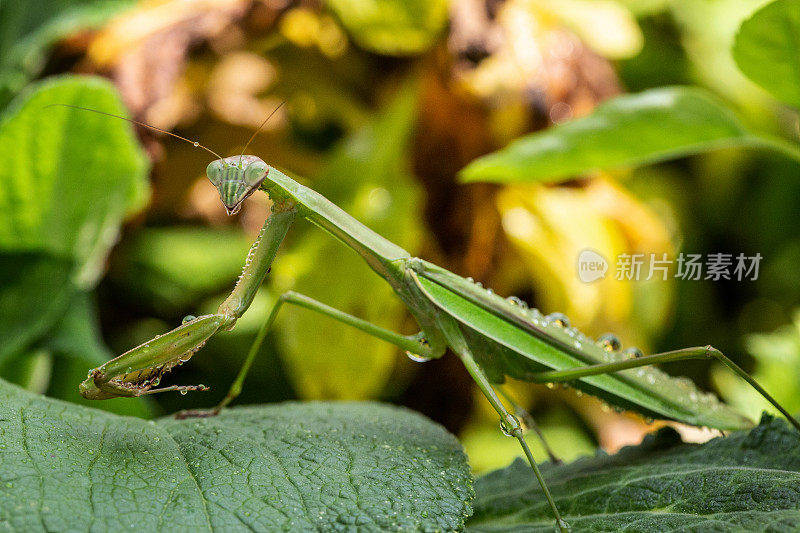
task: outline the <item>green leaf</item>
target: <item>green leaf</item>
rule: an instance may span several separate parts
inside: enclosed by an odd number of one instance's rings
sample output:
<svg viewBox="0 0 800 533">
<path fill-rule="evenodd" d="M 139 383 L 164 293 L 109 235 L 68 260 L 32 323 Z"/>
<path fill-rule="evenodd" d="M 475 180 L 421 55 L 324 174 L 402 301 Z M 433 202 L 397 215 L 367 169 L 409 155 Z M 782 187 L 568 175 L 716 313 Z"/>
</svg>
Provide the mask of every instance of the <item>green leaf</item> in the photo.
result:
<svg viewBox="0 0 800 533">
<path fill-rule="evenodd" d="M 419 54 L 431 47 L 446 25 L 448 14 L 448 2 L 444 0 L 361 0 L 357 2 L 346 0 L 326 0 L 327 6 L 336 14 L 357 44 L 367 50 L 387 55 L 401 56 Z"/>
<path fill-rule="evenodd" d="M 0 368 L 4 365 L 10 356 L 23 350 L 39 336 L 45 333 L 64 313 L 76 291 L 70 282 L 71 262 L 54 258 L 46 254 L 28 253 L 0 253 Z"/>
<path fill-rule="evenodd" d="M 564 518 L 574 531 L 635 531 L 639 532 L 686 531 L 797 531 L 800 526 L 800 434 L 782 420 L 764 417 L 760 425 L 748 432 L 737 432 L 726 438 L 718 438 L 701 445 L 682 443 L 674 429 L 665 428 L 649 436 L 638 446 L 625 448 L 613 457 L 600 453 L 566 465 L 543 464 L 543 475 Z M 540 488 L 527 464 L 518 459 L 505 469 L 493 472 L 476 481 L 475 512 L 466 529 L 471 532 L 508 531 L 553 531 L 554 522 Z"/>
<path fill-rule="evenodd" d="M 80 77 L 62 77 L 39 84 L 7 110 L 0 128 L 0 159 L 6 162 L 0 169 L 0 213 L 0 250 L 47 252 L 53 256 L 74 261 L 76 269 L 74 280 L 79 287 L 91 287 L 100 274 L 108 251 L 117 238 L 119 226 L 124 216 L 141 208 L 149 195 L 145 179 L 148 163 L 128 123 L 108 117 L 63 107 L 45 107 L 52 104 L 68 104 L 93 108 L 116 114 L 126 113 L 112 84 L 98 78 Z"/>
<path fill-rule="evenodd" d="M 778 0 L 761 8 L 741 24 L 732 49 L 733 56 L 740 70 L 753 81 L 765 89 L 782 102 L 800 108 L 800 21 L 800 4 L 795 0 Z"/>
<path fill-rule="evenodd" d="M 506 183 L 532 181 L 549 182 L 597 171 L 642 165 L 725 147 L 744 146 L 768 147 L 800 160 L 800 148 L 782 139 L 756 135 L 747 131 L 735 115 L 714 97 L 699 88 L 667 87 L 621 96 L 601 104 L 588 116 L 560 124 L 516 140 L 501 150 L 477 159 L 462 170 L 460 176 L 464 182 L 485 181 Z"/>
<path fill-rule="evenodd" d="M 114 415 L 41 397 L 0 381 L 0 522 L 14 530 L 152 530 L 177 529 L 194 531 L 285 530 L 460 530 L 471 509 L 471 478 L 466 459 L 456 439 L 439 426 L 408 410 L 377 404 L 287 404 L 226 410 L 220 416 L 202 419 L 146 421 Z"/>
<path fill-rule="evenodd" d="M 0 57 L 0 110 L 4 107 L 13 96 L 22 89 L 29 80 L 40 73 L 47 61 L 46 51 L 57 40 L 80 30 L 98 27 L 113 16 L 136 3 L 132 0 L 38 0 L 34 2 L 22 2 L 8 1 L 0 2 L 0 50 L 4 50 Z"/>
</svg>

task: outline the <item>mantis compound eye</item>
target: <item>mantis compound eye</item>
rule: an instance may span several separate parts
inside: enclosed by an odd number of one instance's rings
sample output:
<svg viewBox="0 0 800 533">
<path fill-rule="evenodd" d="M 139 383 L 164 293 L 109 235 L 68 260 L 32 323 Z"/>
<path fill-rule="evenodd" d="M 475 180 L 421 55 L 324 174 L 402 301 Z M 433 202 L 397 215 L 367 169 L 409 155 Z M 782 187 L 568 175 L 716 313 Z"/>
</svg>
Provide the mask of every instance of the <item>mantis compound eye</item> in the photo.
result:
<svg viewBox="0 0 800 533">
<path fill-rule="evenodd" d="M 245 181 L 249 187 L 257 188 L 263 181 L 268 171 L 268 166 L 263 161 L 257 160 L 247 165 L 244 175 Z"/>
<path fill-rule="evenodd" d="M 222 178 L 224 165 L 221 160 L 215 160 L 208 165 L 206 170 L 207 176 L 209 179 L 215 186 L 219 184 Z"/>
</svg>

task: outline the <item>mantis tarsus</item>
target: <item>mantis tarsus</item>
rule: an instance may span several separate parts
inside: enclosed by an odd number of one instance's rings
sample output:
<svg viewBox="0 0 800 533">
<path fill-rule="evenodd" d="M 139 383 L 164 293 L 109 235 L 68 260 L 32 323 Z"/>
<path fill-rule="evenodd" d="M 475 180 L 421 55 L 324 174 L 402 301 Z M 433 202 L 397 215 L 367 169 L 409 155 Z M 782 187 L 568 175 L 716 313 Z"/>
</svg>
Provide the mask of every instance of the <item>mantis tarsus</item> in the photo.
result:
<svg viewBox="0 0 800 533">
<path fill-rule="evenodd" d="M 646 417 L 676 420 L 689 424 L 727 430 L 748 427 L 751 423 L 711 395 L 700 392 L 689 379 L 671 377 L 649 365 L 698 358 L 716 359 L 743 378 L 800 430 L 800 424 L 740 367 L 712 346 L 689 348 L 645 356 L 633 347 L 623 352 L 613 335 L 593 340 L 569 326 L 567 318 L 559 314 L 544 316 L 515 297 L 505 299 L 476 283 L 414 256 L 366 227 L 317 192 L 302 185 L 255 156 L 243 154 L 225 158 L 195 142 L 165 131 L 217 156 L 207 167 L 207 176 L 216 187 L 229 215 L 237 212 L 246 198 L 260 188 L 273 200 L 272 211 L 248 255 L 241 277 L 215 314 L 187 318 L 178 328 L 151 340 L 90 371 L 88 378 L 80 386 L 80 393 L 89 400 L 139 396 L 168 391 L 204 390 L 204 385 L 157 387 L 163 374 L 187 360 L 215 333 L 232 329 L 250 305 L 291 225 L 297 217 L 307 220 L 359 254 L 377 274 L 388 282 L 419 324 L 420 332 L 412 335 L 399 334 L 336 309 L 292 290 L 281 295 L 259 332 L 234 383 L 221 403 L 210 411 L 188 412 L 183 416 L 206 416 L 216 414 L 238 396 L 248 371 L 276 315 L 285 303 L 312 310 L 397 346 L 418 362 L 443 356 L 449 347 L 460 359 L 500 418 L 503 433 L 518 439 L 562 532 L 568 530 L 526 443 L 519 419 L 506 408 L 495 389 L 508 377 L 539 383 L 563 383 L 595 396 L 616 407 L 637 412 Z M 112 116 L 152 128 L 148 125 L 92 109 L 77 108 Z"/>
</svg>

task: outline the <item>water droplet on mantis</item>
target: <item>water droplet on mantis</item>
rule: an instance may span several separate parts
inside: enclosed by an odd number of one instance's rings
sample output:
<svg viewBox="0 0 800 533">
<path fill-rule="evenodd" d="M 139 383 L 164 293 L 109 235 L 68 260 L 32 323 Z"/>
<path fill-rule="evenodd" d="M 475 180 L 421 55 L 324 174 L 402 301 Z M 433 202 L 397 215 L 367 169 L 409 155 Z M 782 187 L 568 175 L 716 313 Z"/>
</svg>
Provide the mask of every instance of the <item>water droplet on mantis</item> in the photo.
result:
<svg viewBox="0 0 800 533">
<path fill-rule="evenodd" d="M 630 347 L 626 349 L 625 349 L 623 353 L 630 358 L 640 358 L 644 356 L 643 352 L 638 348 L 636 347 Z"/>
<path fill-rule="evenodd" d="M 562 313 L 554 312 L 555 313 L 547 314 L 546 318 L 548 322 L 553 324 L 564 328 L 568 328 L 570 324 L 567 316 Z"/>
<path fill-rule="evenodd" d="M 614 334 L 610 333 L 606 333 L 598 338 L 596 342 L 607 352 L 613 352 L 618 351 L 621 347 L 621 343 L 619 339 Z"/>
<path fill-rule="evenodd" d="M 182 324 L 185 324 L 192 321 L 196 319 L 196 316 L 192 315 L 186 315 L 182 320 Z"/>
<path fill-rule="evenodd" d="M 192 143 L 194 147 L 199 147 L 199 142 L 195 141 Z"/>
<path fill-rule="evenodd" d="M 417 354 L 415 354 L 409 351 L 405 352 L 409 359 L 413 361 L 418 363 L 422 363 L 430 361 L 431 358 L 422 356 Z"/>
<path fill-rule="evenodd" d="M 528 307 L 527 303 L 518 297 L 516 296 L 511 296 L 507 298 L 508 302 L 523 309 L 528 309 Z"/>
<path fill-rule="evenodd" d="M 185 395 L 189 392 L 185 389 L 182 389 L 179 391 L 181 395 Z"/>
</svg>

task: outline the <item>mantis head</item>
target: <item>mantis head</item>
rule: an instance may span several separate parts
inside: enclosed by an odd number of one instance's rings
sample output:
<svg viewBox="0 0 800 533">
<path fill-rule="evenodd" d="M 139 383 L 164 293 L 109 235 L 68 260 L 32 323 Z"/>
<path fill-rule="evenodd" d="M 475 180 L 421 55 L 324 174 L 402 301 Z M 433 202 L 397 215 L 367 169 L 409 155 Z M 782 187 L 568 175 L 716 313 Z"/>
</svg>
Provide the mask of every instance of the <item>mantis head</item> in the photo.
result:
<svg viewBox="0 0 800 533">
<path fill-rule="evenodd" d="M 207 166 L 207 176 L 217 189 L 228 214 L 232 215 L 239 211 L 244 200 L 259 188 L 266 177 L 269 170 L 268 165 L 258 157 L 249 155 L 235 156 L 215 160 Z"/>
</svg>

